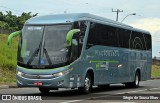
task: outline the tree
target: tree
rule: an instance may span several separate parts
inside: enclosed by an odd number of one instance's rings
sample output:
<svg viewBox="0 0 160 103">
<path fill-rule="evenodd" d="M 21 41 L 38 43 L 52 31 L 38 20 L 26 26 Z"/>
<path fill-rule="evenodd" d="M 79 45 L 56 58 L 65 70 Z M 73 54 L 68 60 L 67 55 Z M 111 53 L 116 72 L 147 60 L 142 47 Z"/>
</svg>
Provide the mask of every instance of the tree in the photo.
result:
<svg viewBox="0 0 160 103">
<path fill-rule="evenodd" d="M 22 12 L 24 13 L 20 14 L 22 15 L 18 17 L 18 22 L 19 26 L 18 24 L 19 28 L 20 29 L 21 29 L 25 23 L 26 21 L 27 20 L 31 18 L 32 17 L 37 16 L 38 13 L 37 13 L 33 15 L 31 15 L 31 12 L 27 13 Z"/>
<path fill-rule="evenodd" d="M 5 29 L 7 29 L 9 27 L 7 23 L 2 21 L 0 21 L 0 28 Z"/>
<path fill-rule="evenodd" d="M 21 30 L 23 26 L 26 21 L 26 20 L 30 19 L 30 18 L 38 15 L 38 13 L 32 15 L 31 12 L 25 13 L 24 11 L 20 16 L 14 15 L 13 15 L 11 11 L 6 11 L 6 14 L 5 14 L 2 12 L 0 12 L 0 29 L 5 29 L 13 31 Z"/>
</svg>

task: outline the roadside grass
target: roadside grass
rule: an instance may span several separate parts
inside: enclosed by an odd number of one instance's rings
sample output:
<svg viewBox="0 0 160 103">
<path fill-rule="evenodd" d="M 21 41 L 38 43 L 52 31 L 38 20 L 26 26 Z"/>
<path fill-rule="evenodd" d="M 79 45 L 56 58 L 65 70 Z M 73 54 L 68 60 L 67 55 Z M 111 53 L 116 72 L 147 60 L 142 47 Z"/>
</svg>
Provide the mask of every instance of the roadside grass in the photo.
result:
<svg viewBox="0 0 160 103">
<path fill-rule="evenodd" d="M 9 48 L 7 44 L 7 39 L 8 35 L 4 34 L 0 34 L 0 80 L 1 84 L 3 82 L 15 82 L 16 67 L 17 61 L 16 63 L 17 59 L 17 52 L 18 38 L 16 38 L 13 40 L 12 47 Z"/>
<path fill-rule="evenodd" d="M 151 76 L 152 78 L 156 78 L 159 77 L 160 79 L 160 66 L 156 65 L 152 65 L 152 71 Z"/>
<path fill-rule="evenodd" d="M 12 70 L 10 70 L 7 68 L 0 68 L 0 84 L 11 83 L 15 83 L 16 81 L 16 69 Z"/>
<path fill-rule="evenodd" d="M 8 35 L 0 34 L 0 66 L 3 68 L 7 68 L 11 70 L 15 68 L 16 66 L 17 52 L 17 44 L 18 46 L 17 40 L 19 39 L 15 38 L 17 39 L 13 39 L 13 42 L 11 47 L 8 47 L 7 43 L 7 39 Z"/>
</svg>

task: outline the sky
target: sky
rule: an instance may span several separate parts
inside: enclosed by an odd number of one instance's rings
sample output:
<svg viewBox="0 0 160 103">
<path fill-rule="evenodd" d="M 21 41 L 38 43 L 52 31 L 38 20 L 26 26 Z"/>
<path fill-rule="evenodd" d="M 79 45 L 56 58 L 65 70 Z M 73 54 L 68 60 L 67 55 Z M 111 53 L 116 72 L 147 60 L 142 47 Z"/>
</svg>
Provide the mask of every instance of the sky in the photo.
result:
<svg viewBox="0 0 160 103">
<path fill-rule="evenodd" d="M 32 12 L 32 14 L 38 13 L 39 17 L 41 15 L 53 14 L 72 13 L 89 13 L 100 16 L 105 17 L 109 19 L 116 20 L 116 13 L 111 11 L 113 10 L 111 9 L 115 10 L 119 9 L 124 11 L 119 13 L 119 22 L 120 22 L 129 14 L 136 13 L 136 15 L 131 15 L 126 18 L 123 22 L 124 23 L 131 26 L 141 29 L 146 30 L 150 32 L 152 36 L 152 41 L 153 57 L 156 56 L 160 57 L 160 7 L 160 0 L 0 0 L 0 11 L 4 12 L 9 10 L 13 12 L 13 14 L 18 15 L 19 15 L 23 12 Z"/>
</svg>

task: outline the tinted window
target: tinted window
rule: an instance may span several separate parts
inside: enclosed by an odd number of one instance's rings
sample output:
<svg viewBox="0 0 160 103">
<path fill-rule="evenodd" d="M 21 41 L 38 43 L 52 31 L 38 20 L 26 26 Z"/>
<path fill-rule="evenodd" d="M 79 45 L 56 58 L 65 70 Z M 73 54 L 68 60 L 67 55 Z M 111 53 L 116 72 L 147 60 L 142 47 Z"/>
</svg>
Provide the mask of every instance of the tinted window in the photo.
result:
<svg viewBox="0 0 160 103">
<path fill-rule="evenodd" d="M 151 49 L 151 36 L 147 34 L 145 34 L 138 32 L 132 32 L 132 34 L 130 40 L 130 48 L 132 49 L 147 50 Z"/>
<path fill-rule="evenodd" d="M 118 29 L 119 43 L 119 47 L 126 48 L 130 48 L 129 43 L 131 31 L 123 29 Z"/>
<path fill-rule="evenodd" d="M 98 45 L 109 46 L 118 47 L 119 45 L 117 30 L 116 28 L 109 26 L 101 24 L 95 23 L 91 23 L 88 37 L 88 45 Z"/>
<path fill-rule="evenodd" d="M 147 34 L 145 34 L 138 32 L 133 31 L 120 28 L 110 26 L 96 23 L 91 23 L 90 26 L 88 38 L 87 45 L 87 47 L 90 47 L 96 45 L 108 46 L 117 47 L 126 48 L 142 50 L 147 50 L 151 49 L 151 36 Z"/>
<path fill-rule="evenodd" d="M 147 35 L 144 35 L 145 40 L 146 44 L 147 51 L 148 50 L 152 48 L 151 35 L 145 34 Z"/>
<path fill-rule="evenodd" d="M 134 49 L 145 50 L 145 46 L 144 42 L 143 35 L 142 33 L 134 32 L 133 31 L 130 39 L 130 44 L 131 42 L 130 47 L 132 49 Z"/>
</svg>

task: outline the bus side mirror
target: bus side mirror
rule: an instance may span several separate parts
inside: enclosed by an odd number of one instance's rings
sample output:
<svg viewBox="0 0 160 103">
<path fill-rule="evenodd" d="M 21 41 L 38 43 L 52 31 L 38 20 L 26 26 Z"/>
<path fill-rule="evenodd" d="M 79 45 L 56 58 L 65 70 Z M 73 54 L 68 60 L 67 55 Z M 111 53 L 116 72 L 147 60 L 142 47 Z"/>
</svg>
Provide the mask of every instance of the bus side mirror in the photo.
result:
<svg viewBox="0 0 160 103">
<path fill-rule="evenodd" d="M 21 31 L 17 31 L 12 33 L 8 36 L 8 46 L 11 47 L 12 43 L 12 38 L 15 37 L 16 37 L 21 34 Z"/>
<path fill-rule="evenodd" d="M 67 47 L 71 46 L 73 37 L 73 35 L 81 31 L 79 30 L 81 29 L 74 29 L 70 30 L 67 34 L 66 39 L 66 45 Z"/>
</svg>

